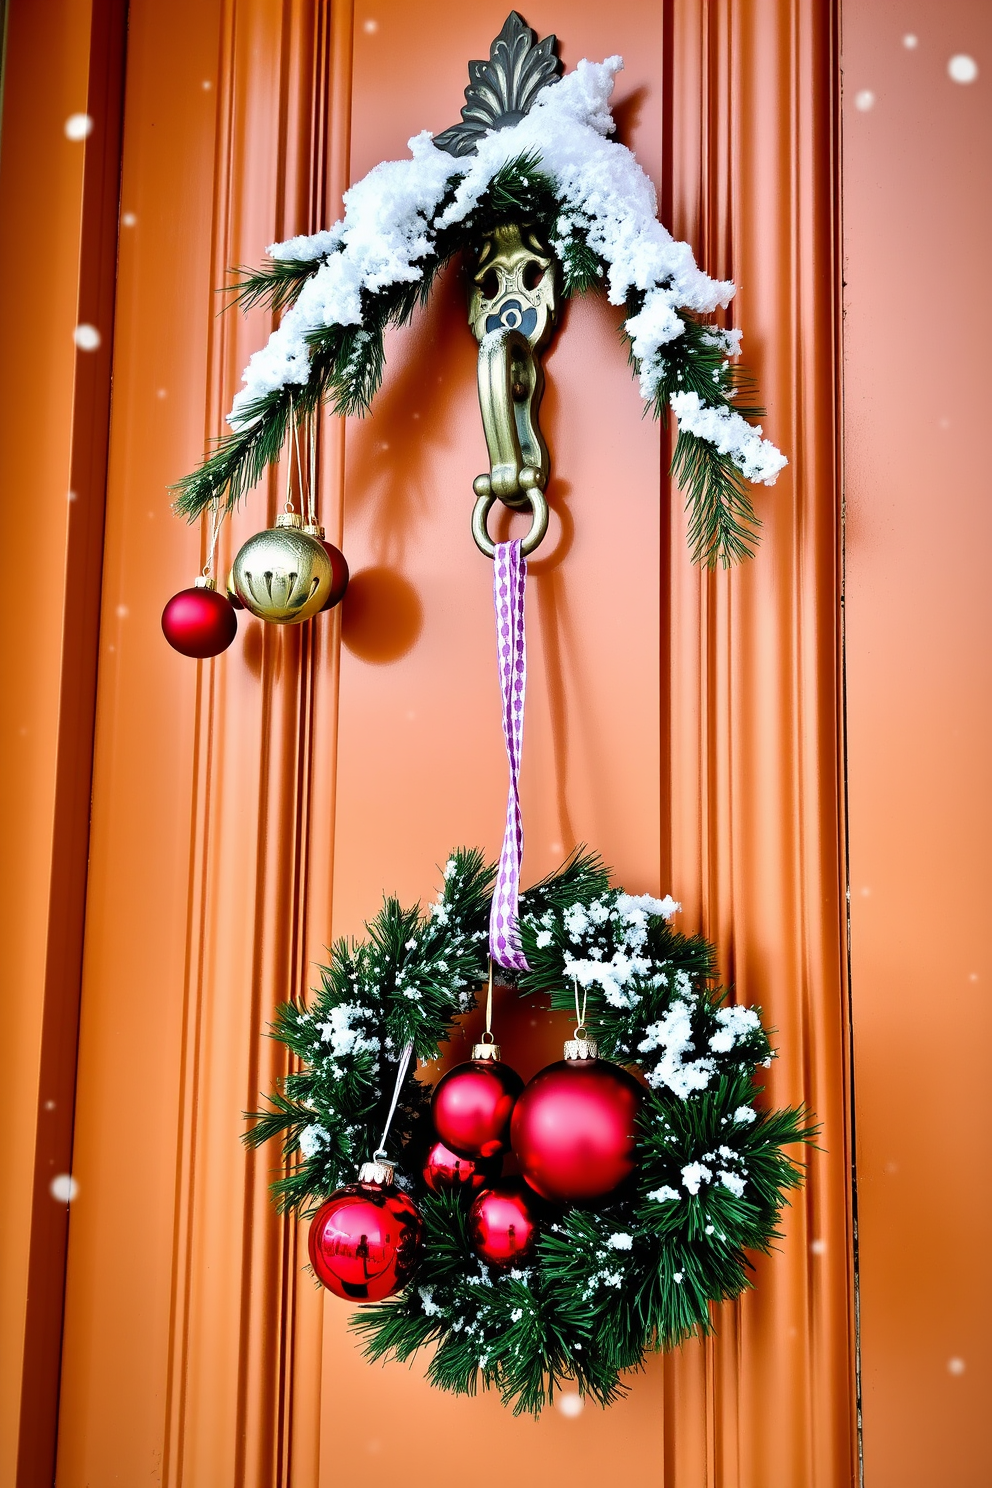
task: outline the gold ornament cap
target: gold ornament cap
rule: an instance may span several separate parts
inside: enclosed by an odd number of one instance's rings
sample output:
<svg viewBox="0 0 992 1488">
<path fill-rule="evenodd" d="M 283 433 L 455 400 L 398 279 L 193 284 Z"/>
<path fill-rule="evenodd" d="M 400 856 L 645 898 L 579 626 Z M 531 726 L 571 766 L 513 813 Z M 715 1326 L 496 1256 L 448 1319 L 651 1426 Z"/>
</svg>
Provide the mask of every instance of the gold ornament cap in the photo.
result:
<svg viewBox="0 0 992 1488">
<path fill-rule="evenodd" d="M 580 1031 L 576 1029 L 576 1037 L 564 1043 L 564 1060 L 571 1062 L 579 1062 L 592 1061 L 598 1059 L 598 1045 L 596 1041 L 587 1037 L 578 1037 Z"/>
<path fill-rule="evenodd" d="M 303 529 L 303 520 L 301 514 L 294 511 L 284 511 L 278 515 L 275 524 L 277 528 Z"/>
<path fill-rule="evenodd" d="M 305 534 L 321 541 L 325 540 L 325 529 L 323 525 L 313 522 L 304 525 L 303 530 Z"/>
<path fill-rule="evenodd" d="M 501 1057 L 501 1047 L 494 1042 L 481 1042 L 474 1045 L 472 1051 L 472 1060 L 477 1061 L 499 1061 Z"/>
<path fill-rule="evenodd" d="M 196 577 L 194 587 L 212 591 L 216 588 L 214 578 L 202 574 Z"/>
<path fill-rule="evenodd" d="M 358 1179 L 360 1184 L 383 1186 L 391 1186 L 394 1181 L 394 1165 L 388 1161 L 376 1158 L 364 1163 L 360 1167 Z"/>
</svg>

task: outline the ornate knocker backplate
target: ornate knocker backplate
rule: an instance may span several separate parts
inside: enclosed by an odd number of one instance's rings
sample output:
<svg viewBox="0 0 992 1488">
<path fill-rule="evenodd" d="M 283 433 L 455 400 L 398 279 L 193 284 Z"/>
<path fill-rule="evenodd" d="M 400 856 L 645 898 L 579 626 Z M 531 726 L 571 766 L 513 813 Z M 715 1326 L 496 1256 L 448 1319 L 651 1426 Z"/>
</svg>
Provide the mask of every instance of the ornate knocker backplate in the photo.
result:
<svg viewBox="0 0 992 1488">
<path fill-rule="evenodd" d="M 556 310 L 555 262 L 524 225 L 508 224 L 496 228 L 483 242 L 474 273 L 469 318 L 480 345 L 478 368 L 479 397 L 491 469 L 473 482 L 477 498 L 473 519 L 473 534 L 481 550 L 492 557 L 493 545 L 486 528 L 488 513 L 497 498 L 513 510 L 532 510 L 534 519 L 523 545 L 525 553 L 535 550 L 547 530 L 548 514 L 544 493 L 549 473 L 549 456 L 537 420 L 544 382 L 540 353 L 553 332 Z"/>
</svg>

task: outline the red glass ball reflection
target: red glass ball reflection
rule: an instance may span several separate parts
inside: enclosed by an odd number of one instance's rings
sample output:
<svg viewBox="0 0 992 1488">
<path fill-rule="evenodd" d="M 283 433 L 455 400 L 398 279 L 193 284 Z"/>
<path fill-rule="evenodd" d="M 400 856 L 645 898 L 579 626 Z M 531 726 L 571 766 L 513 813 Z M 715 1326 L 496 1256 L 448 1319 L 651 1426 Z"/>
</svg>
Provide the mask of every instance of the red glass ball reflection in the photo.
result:
<svg viewBox="0 0 992 1488">
<path fill-rule="evenodd" d="M 475 1159 L 495 1157 L 509 1146 L 509 1124 L 515 1101 L 524 1087 L 522 1080 L 510 1066 L 495 1060 L 471 1060 L 447 1072 L 436 1085 L 432 1100 L 432 1118 L 439 1137 L 457 1155 Z"/>
<path fill-rule="evenodd" d="M 514 1108 L 511 1130 L 513 1150 L 527 1183 L 546 1199 L 560 1203 L 580 1203 L 604 1197 L 618 1187 L 635 1169 L 636 1119 L 641 1099 L 641 1086 L 624 1069 L 605 1061 L 560 1061 L 540 1072 L 527 1086 Z"/>
<path fill-rule="evenodd" d="M 321 1283 L 337 1296 L 350 1301 L 378 1301 L 401 1289 L 418 1258 L 423 1232 L 422 1219 L 411 1198 L 393 1188 L 355 1184 L 337 1191 L 317 1212 L 310 1225 L 308 1245 L 311 1264 Z"/>
<path fill-rule="evenodd" d="M 475 1193 L 498 1179 L 502 1158 L 488 1159 L 473 1159 L 459 1156 L 438 1140 L 429 1150 L 423 1169 L 423 1177 L 426 1185 L 434 1194 L 454 1191 Z"/>
<path fill-rule="evenodd" d="M 164 635 L 171 646 L 185 656 L 201 659 L 218 655 L 230 645 L 237 633 L 237 618 L 229 599 L 214 590 L 197 586 L 179 592 L 169 600 L 163 611 L 161 623 Z"/>
<path fill-rule="evenodd" d="M 479 1194 L 471 1208 L 468 1221 L 468 1232 L 471 1243 L 479 1255 L 494 1265 L 509 1265 L 526 1261 L 534 1251 L 537 1235 L 537 1216 L 534 1197 L 518 1177 L 502 1180 Z"/>
<path fill-rule="evenodd" d="M 350 576 L 348 564 L 343 553 L 334 545 L 324 539 L 319 539 L 327 554 L 331 565 L 331 586 L 327 599 L 319 612 L 326 612 L 339 604 L 347 589 Z"/>
</svg>

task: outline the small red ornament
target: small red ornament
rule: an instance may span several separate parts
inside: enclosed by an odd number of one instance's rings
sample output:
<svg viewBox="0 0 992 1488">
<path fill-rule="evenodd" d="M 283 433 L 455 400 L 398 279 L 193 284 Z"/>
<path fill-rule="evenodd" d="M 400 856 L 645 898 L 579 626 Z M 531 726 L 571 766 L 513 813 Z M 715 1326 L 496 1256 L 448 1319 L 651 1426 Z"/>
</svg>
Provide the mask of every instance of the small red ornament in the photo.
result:
<svg viewBox="0 0 992 1488">
<path fill-rule="evenodd" d="M 212 580 L 201 577 L 196 580 L 195 586 L 179 592 L 170 599 L 164 608 L 161 622 L 164 635 L 171 646 L 185 656 L 201 659 L 218 655 L 230 645 L 237 633 L 237 618 L 229 599 L 215 591 Z"/>
<path fill-rule="evenodd" d="M 641 1100 L 641 1086 L 623 1068 L 597 1058 L 594 1042 L 577 1038 L 565 1044 L 565 1059 L 544 1069 L 529 1082 L 514 1108 L 511 1129 L 512 1147 L 526 1182 L 541 1196 L 556 1203 L 581 1203 L 603 1198 L 614 1191 L 635 1169 L 636 1120 Z"/>
<path fill-rule="evenodd" d="M 478 1194 L 469 1213 L 468 1232 L 471 1243 L 478 1254 L 494 1265 L 509 1265 L 527 1260 L 534 1250 L 537 1236 L 536 1200 L 519 1178 L 507 1178 Z"/>
<path fill-rule="evenodd" d="M 303 528 L 306 533 L 317 538 L 325 549 L 331 565 L 331 584 L 328 596 L 320 612 L 326 612 L 339 604 L 347 589 L 350 576 L 348 564 L 343 553 L 334 545 L 326 540 L 324 526 L 314 523 Z"/>
<path fill-rule="evenodd" d="M 393 1168 L 388 1163 L 372 1162 L 362 1166 L 357 1184 L 348 1185 L 331 1196 L 316 1213 L 310 1225 L 308 1244 L 311 1265 L 322 1284 L 338 1297 L 352 1301 L 378 1301 L 402 1289 L 419 1255 L 424 1225 L 413 1200 L 393 1186 Z"/>
<path fill-rule="evenodd" d="M 440 1140 L 429 1149 L 423 1170 L 424 1183 L 432 1193 L 439 1193 L 456 1191 L 474 1193 L 498 1179 L 501 1162 L 500 1158 L 486 1160 L 461 1157 L 450 1149 Z"/>
<path fill-rule="evenodd" d="M 472 1060 L 449 1070 L 436 1085 L 432 1100 L 432 1115 L 435 1128 L 442 1141 L 457 1155 L 474 1159 L 495 1157 L 509 1147 L 509 1126 L 514 1104 L 523 1088 L 523 1082 L 513 1069 L 500 1061 L 498 1045 L 481 1043 L 474 1046 Z"/>
</svg>

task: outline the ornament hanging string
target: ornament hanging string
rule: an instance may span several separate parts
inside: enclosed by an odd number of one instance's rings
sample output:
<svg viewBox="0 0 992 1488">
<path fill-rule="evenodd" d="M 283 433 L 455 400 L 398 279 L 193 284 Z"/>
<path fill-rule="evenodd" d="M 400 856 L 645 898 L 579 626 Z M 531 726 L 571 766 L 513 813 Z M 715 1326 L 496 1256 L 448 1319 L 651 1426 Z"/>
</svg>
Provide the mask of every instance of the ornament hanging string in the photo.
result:
<svg viewBox="0 0 992 1488">
<path fill-rule="evenodd" d="M 287 441 L 286 458 L 287 468 L 286 495 L 284 509 L 288 514 L 294 511 L 294 505 L 292 485 L 293 450 L 293 438 L 292 431 L 294 427 L 293 414 L 293 401 L 292 394 L 289 394 L 289 419 L 287 427 Z"/>
<path fill-rule="evenodd" d="M 492 1030 L 493 985 L 494 967 L 493 959 L 490 954 L 489 961 L 488 983 L 486 1007 L 485 1029 L 480 1042 L 492 1044 L 496 1042 Z"/>
<path fill-rule="evenodd" d="M 295 421 L 292 426 L 292 436 L 297 474 L 297 481 L 301 507 L 305 522 L 311 521 L 310 510 L 312 503 L 307 481 L 305 480 L 300 448 L 299 423 Z"/>
<path fill-rule="evenodd" d="M 577 975 L 573 977 L 577 1025 L 574 1030 L 573 1037 L 577 1039 L 587 1033 L 585 1021 L 588 998 L 588 987 L 584 988 L 581 1008 L 580 1012 L 578 981 Z"/>
<path fill-rule="evenodd" d="M 220 531 L 227 509 L 221 509 L 218 503 L 214 503 L 211 512 L 211 526 L 207 557 L 202 569 L 202 575 L 209 578 L 213 569 L 216 549 Z"/>
<path fill-rule="evenodd" d="M 308 508 L 308 525 L 316 525 L 316 409 L 310 411 L 307 427 L 309 446 Z"/>
<path fill-rule="evenodd" d="M 390 1129 L 396 1110 L 401 1089 L 409 1067 L 413 1051 L 413 1042 L 409 1041 L 405 1046 L 400 1055 L 392 1098 L 379 1146 L 373 1154 L 373 1161 L 388 1161 L 386 1146 Z"/>
<path fill-rule="evenodd" d="M 519 775 L 521 762 L 526 681 L 526 658 L 524 606 L 527 565 L 518 540 L 494 545 L 494 599 L 497 639 L 497 655 L 502 698 L 503 731 L 509 765 L 509 784 L 505 831 L 492 903 L 489 941 L 492 960 L 507 970 L 522 971 L 530 969 L 520 945 L 518 922 L 519 881 L 523 848 L 523 827 L 519 793 Z"/>
</svg>

